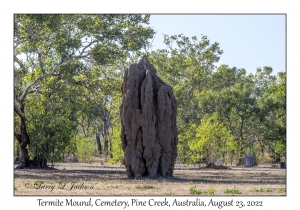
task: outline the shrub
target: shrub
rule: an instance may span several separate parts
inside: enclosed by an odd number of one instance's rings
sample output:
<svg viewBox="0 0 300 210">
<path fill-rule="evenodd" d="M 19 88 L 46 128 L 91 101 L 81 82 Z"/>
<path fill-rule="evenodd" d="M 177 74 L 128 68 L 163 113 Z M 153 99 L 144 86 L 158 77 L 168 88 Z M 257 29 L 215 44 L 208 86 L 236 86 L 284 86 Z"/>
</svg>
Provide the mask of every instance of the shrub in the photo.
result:
<svg viewBox="0 0 300 210">
<path fill-rule="evenodd" d="M 122 149 L 122 142 L 120 138 L 121 128 L 121 126 L 119 125 L 115 127 L 112 134 L 112 153 L 112 158 L 109 159 L 109 163 L 115 164 L 117 163 L 121 165 L 123 164 L 124 156 L 124 151 Z"/>
<path fill-rule="evenodd" d="M 96 155 L 96 142 L 94 138 L 90 137 L 85 137 L 87 138 L 76 138 L 77 156 L 81 162 L 82 161 L 83 161 L 87 163 L 91 163 L 93 156 Z"/>
<path fill-rule="evenodd" d="M 262 188 L 258 189 L 254 189 L 250 191 L 253 192 L 271 192 L 273 191 L 269 189 L 265 190 Z"/>
<path fill-rule="evenodd" d="M 198 195 L 202 194 L 209 195 L 215 195 L 213 194 L 217 191 L 213 188 L 215 187 L 212 187 L 207 190 L 196 189 L 196 187 L 193 187 L 189 189 L 191 195 Z"/>
<path fill-rule="evenodd" d="M 223 192 L 226 194 L 230 194 L 233 195 L 237 194 L 241 194 L 241 193 L 236 187 L 235 185 L 233 189 L 227 189 Z"/>
</svg>

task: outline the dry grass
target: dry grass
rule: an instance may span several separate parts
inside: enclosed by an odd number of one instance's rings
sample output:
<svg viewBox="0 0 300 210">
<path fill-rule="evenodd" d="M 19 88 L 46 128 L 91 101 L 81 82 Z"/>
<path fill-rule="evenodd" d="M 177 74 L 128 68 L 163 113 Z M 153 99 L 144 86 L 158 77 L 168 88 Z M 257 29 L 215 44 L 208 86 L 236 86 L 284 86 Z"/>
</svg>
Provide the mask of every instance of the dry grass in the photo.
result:
<svg viewBox="0 0 300 210">
<path fill-rule="evenodd" d="M 252 167 L 233 167 L 230 169 L 212 169 L 202 168 L 180 164 L 176 164 L 174 172 L 174 178 L 166 179 L 161 178 L 157 179 L 128 179 L 126 175 L 124 166 L 113 165 L 99 161 L 91 164 L 81 163 L 61 163 L 55 166 L 55 170 L 47 169 L 15 169 L 14 190 L 14 195 L 18 196 L 27 195 L 96 195 L 141 195 L 180 196 L 182 195 L 191 196 L 191 188 L 200 191 L 207 192 L 211 189 L 214 189 L 214 195 L 230 195 L 223 192 L 236 188 L 240 192 L 239 196 L 250 196 L 248 195 L 259 196 L 266 195 L 279 196 L 286 195 L 286 170 L 272 167 L 268 165 Z M 204 193 L 199 196 L 212 196 L 208 193 Z"/>
</svg>

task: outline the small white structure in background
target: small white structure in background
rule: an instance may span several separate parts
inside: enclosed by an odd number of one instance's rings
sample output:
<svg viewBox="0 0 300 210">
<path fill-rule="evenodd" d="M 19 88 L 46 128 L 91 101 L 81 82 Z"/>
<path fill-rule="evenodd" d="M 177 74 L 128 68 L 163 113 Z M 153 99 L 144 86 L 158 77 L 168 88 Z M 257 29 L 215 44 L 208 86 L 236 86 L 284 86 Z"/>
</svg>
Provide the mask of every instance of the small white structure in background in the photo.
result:
<svg viewBox="0 0 300 210">
<path fill-rule="evenodd" d="M 250 153 L 249 152 L 246 156 L 246 165 L 244 166 L 253 166 L 253 155 Z"/>
<path fill-rule="evenodd" d="M 222 160 L 219 158 L 218 157 L 216 164 L 217 165 L 223 165 Z"/>
</svg>

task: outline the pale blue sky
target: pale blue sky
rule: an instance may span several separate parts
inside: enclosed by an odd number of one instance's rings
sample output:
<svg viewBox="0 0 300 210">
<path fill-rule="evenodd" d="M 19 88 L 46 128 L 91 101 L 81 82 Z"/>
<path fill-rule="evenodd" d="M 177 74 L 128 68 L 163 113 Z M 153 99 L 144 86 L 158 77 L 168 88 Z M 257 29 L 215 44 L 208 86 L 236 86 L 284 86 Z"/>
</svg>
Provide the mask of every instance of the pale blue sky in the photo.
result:
<svg viewBox="0 0 300 210">
<path fill-rule="evenodd" d="M 165 48 L 163 41 L 163 34 L 173 35 L 182 33 L 186 36 L 190 37 L 195 35 L 200 38 L 201 34 L 206 35 L 211 42 L 218 42 L 221 48 L 224 52 L 216 65 L 226 64 L 231 67 L 235 66 L 239 68 L 245 68 L 248 73 L 254 73 L 258 67 L 269 66 L 273 67 L 273 74 L 282 71 L 286 71 L 286 39 L 286 15 L 252 15 L 151 15 L 150 20 L 150 25 L 157 33 L 153 43 L 153 50 L 160 48 Z"/>
</svg>

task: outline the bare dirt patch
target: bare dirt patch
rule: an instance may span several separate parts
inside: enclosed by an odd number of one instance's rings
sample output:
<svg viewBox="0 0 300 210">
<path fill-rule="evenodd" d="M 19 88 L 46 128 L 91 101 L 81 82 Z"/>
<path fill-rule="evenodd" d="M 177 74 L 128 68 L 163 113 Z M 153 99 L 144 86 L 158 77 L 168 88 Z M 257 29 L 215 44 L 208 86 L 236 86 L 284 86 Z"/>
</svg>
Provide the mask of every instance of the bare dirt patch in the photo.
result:
<svg viewBox="0 0 300 210">
<path fill-rule="evenodd" d="M 118 195 L 122 196 L 133 195 L 141 195 L 180 196 L 184 195 L 191 196 L 190 189 L 193 187 L 199 191 L 205 191 L 209 189 L 214 189 L 213 195 L 231 195 L 223 192 L 227 189 L 237 188 L 241 194 L 236 194 L 242 196 L 250 196 L 248 195 L 259 196 L 265 195 L 274 196 L 279 196 L 286 195 L 285 191 L 286 187 L 286 170 L 272 167 L 269 165 L 261 165 L 254 167 L 232 167 L 229 169 L 216 169 L 200 168 L 196 166 L 189 166 L 182 164 L 175 164 L 174 178 L 165 179 L 161 178 L 157 179 L 129 179 L 126 174 L 124 166 L 114 165 L 98 161 L 91 164 L 83 163 L 60 163 L 55 165 L 55 169 L 17 169 L 15 164 L 14 177 L 14 196 L 31 195 L 39 196 L 42 195 L 58 195 L 62 196 L 77 195 L 87 195 L 91 196 L 104 195 Z M 208 194 L 193 194 L 202 196 Z"/>
</svg>

